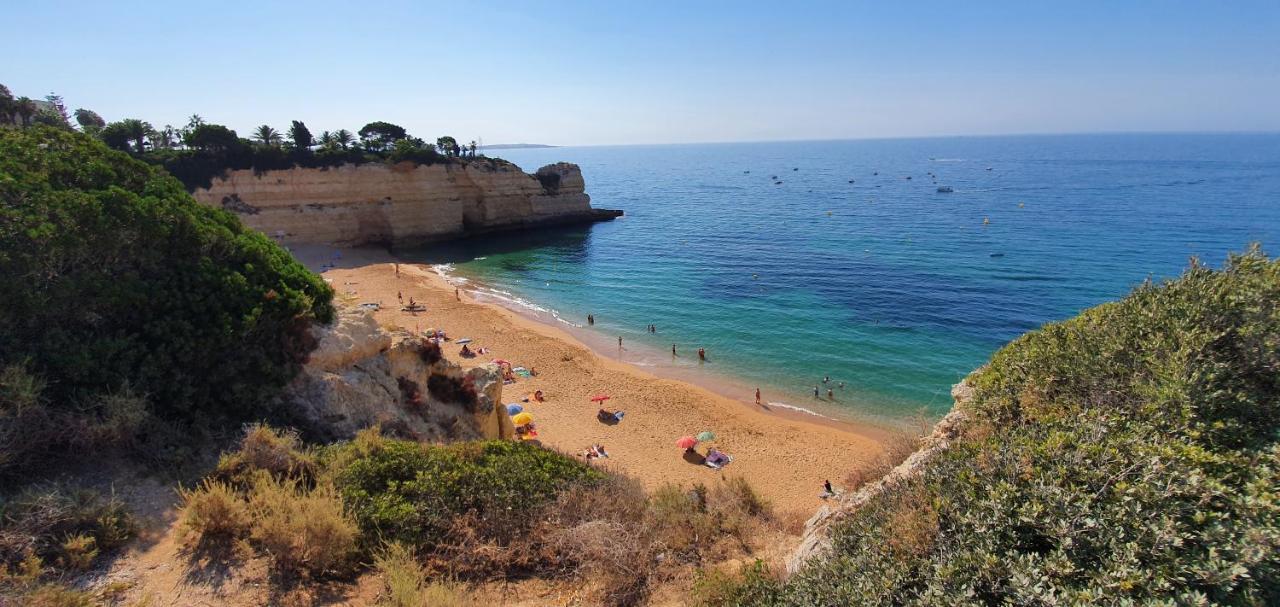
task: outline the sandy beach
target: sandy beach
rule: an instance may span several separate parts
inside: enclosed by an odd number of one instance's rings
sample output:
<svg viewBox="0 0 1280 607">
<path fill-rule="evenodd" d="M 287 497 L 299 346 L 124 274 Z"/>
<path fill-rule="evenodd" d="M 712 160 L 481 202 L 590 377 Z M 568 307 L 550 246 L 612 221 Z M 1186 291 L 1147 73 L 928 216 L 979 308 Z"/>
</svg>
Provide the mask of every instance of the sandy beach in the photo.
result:
<svg viewBox="0 0 1280 607">
<path fill-rule="evenodd" d="M 471 337 L 474 347 L 488 348 L 488 355 L 466 360 L 458 356 L 459 345 L 445 344 L 446 356 L 465 367 L 486 364 L 497 357 L 538 371 L 538 375 L 504 387 L 503 402 L 518 402 L 536 390 L 543 390 L 545 402 L 524 405 L 535 418 L 542 443 L 565 452 L 577 453 L 598 442 L 611 454 L 602 464 L 638 479 L 651 490 L 667 483 L 686 484 L 714 481 L 720 474 L 745 477 L 781 511 L 812 513 L 822 502 L 818 495 L 826 478 L 837 484 L 854 468 L 880 454 L 881 427 L 848 423 L 833 424 L 765 410 L 689 383 L 658 377 L 639 368 L 601 356 L 562 329 L 528 319 L 495 304 L 475 301 L 463 287 L 457 299 L 454 288 L 427 265 L 400 263 L 386 251 L 366 248 L 342 250 L 336 259 L 332 247 L 302 246 L 291 249 L 301 261 L 330 280 L 340 299 L 354 303 L 379 302 L 383 307 L 374 314 L 381 325 L 419 331 L 432 327 L 446 330 L 451 338 Z M 712 445 L 734 457 L 733 462 L 720 472 L 686 461 L 674 441 L 684 435 L 695 435 L 706 429 L 718 435 Z M 598 405 L 589 399 L 598 393 L 611 396 L 604 407 L 627 412 L 622 423 L 610 426 L 596 420 Z M 397 294 L 425 305 L 427 311 L 414 314 L 400 311 Z"/>
</svg>

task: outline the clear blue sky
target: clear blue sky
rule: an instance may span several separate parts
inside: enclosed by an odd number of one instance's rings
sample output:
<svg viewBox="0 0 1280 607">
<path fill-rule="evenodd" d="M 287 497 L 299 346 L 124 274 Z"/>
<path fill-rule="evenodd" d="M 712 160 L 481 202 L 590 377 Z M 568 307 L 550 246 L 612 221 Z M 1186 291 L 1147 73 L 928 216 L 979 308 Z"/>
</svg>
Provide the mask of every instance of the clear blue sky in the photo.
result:
<svg viewBox="0 0 1280 607">
<path fill-rule="evenodd" d="M 93 108 L 109 120 L 131 117 L 178 126 L 193 112 L 245 134 L 262 122 L 283 130 L 291 119 L 302 119 L 315 131 L 358 128 L 370 120 L 392 121 L 427 139 L 442 134 L 494 143 L 606 144 L 1111 131 L 1280 131 L 1280 1 L 1150 2 L 840 2 L 436 2 L 185 2 L 42 2 L 9 2 L 0 12 L 0 80 L 20 96 L 60 92 L 71 107 Z"/>
</svg>

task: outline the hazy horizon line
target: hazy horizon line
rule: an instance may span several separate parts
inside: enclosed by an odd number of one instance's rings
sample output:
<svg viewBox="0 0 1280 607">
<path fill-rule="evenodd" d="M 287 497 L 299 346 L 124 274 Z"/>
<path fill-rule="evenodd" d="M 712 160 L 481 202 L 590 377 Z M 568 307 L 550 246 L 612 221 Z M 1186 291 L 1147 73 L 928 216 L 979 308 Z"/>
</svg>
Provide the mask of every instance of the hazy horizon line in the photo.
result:
<svg viewBox="0 0 1280 607">
<path fill-rule="evenodd" d="M 1136 130 L 1132 131 L 1080 131 L 1058 132 L 1031 132 L 988 134 L 912 135 L 902 136 L 846 137 L 818 138 L 728 140 L 681 142 L 575 144 L 571 143 L 537 143 L 524 145 L 548 146 L 545 148 L 614 147 L 750 144 L 755 143 L 804 143 L 858 141 L 918 140 L 935 139 L 998 138 L 1073 136 L 1167 135 L 1230 135 L 1253 136 L 1280 135 L 1280 130 L 1193 130 L 1153 131 Z M 511 144 L 485 144 L 490 145 L 513 145 Z"/>
</svg>

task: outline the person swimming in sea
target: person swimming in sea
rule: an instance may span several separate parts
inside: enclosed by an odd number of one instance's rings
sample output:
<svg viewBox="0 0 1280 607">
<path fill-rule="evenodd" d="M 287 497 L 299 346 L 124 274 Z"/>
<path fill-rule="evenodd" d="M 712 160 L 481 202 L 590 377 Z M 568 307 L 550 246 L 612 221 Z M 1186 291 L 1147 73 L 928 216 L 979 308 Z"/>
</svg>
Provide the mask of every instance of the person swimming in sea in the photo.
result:
<svg viewBox="0 0 1280 607">
<path fill-rule="evenodd" d="M 825 384 L 829 383 L 831 381 L 829 375 L 824 377 L 822 381 Z"/>
<path fill-rule="evenodd" d="M 834 399 L 834 394 L 832 389 L 828 387 L 827 392 L 827 399 L 833 401 Z"/>
<path fill-rule="evenodd" d="M 698 354 L 700 361 L 705 361 L 706 359 L 705 349 L 703 348 L 699 348 L 698 350 Z"/>
<path fill-rule="evenodd" d="M 676 344 L 673 343 L 672 346 L 672 353 L 673 357 L 677 356 L 677 353 Z"/>
<path fill-rule="evenodd" d="M 820 393 L 819 388 L 819 387 L 815 385 L 813 389 L 814 398 L 816 399 L 819 398 Z"/>
</svg>

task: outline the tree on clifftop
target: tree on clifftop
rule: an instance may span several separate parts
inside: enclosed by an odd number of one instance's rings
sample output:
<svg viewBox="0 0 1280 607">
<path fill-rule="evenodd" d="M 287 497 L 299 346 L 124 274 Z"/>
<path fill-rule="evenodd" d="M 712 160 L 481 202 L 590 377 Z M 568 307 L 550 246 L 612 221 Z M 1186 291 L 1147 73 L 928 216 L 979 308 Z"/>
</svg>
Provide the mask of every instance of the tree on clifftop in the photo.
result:
<svg viewBox="0 0 1280 607">
<path fill-rule="evenodd" d="M 95 134 L 107 125 L 105 120 L 95 112 L 82 108 L 75 110 L 74 115 L 76 121 L 84 132 L 90 134 Z"/>
<path fill-rule="evenodd" d="M 460 153 L 460 148 L 455 138 L 448 136 L 442 136 L 437 139 L 436 146 L 441 153 L 448 157 L 457 157 Z"/>
<path fill-rule="evenodd" d="M 277 145 L 281 143 L 282 137 L 278 131 L 268 125 L 260 125 L 254 132 L 254 138 L 264 145 Z"/>
<path fill-rule="evenodd" d="M 365 147 L 371 151 L 378 152 L 385 151 L 396 141 L 407 138 L 407 133 L 404 128 L 397 125 L 381 121 L 376 121 L 367 124 L 358 131 L 360 137 Z"/>
<path fill-rule="evenodd" d="M 289 132 L 290 138 L 295 148 L 299 150 L 309 150 L 313 144 L 312 134 L 302 121 L 293 120 Z"/>
<path fill-rule="evenodd" d="M 202 123 L 192 127 L 183 140 L 188 146 L 207 151 L 219 151 L 233 148 L 241 143 L 235 131 L 221 125 Z"/>
</svg>

